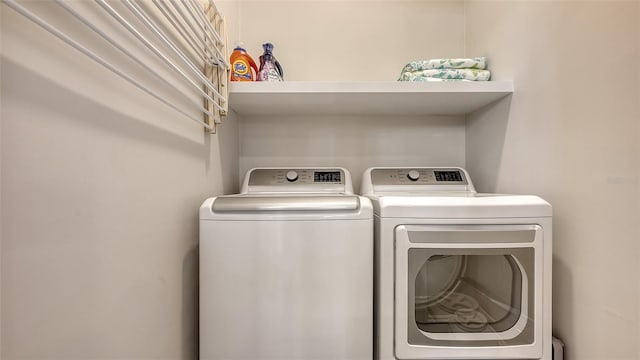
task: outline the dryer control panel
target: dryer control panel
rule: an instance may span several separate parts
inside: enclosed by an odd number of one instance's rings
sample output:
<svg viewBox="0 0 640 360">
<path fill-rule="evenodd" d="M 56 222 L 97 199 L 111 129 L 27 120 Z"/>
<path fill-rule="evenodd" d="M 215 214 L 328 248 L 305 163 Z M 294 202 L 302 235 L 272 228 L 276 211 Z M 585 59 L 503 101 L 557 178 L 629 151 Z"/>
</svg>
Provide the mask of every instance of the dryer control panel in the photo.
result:
<svg viewBox="0 0 640 360">
<path fill-rule="evenodd" d="M 383 168 L 372 168 L 367 170 L 363 176 L 362 193 L 367 194 L 373 192 L 437 192 L 445 191 L 466 192 L 474 193 L 475 190 L 465 170 L 461 168 L 451 167 L 439 167 L 391 168 L 385 167 Z"/>
<path fill-rule="evenodd" d="M 371 177 L 373 185 L 428 185 L 467 185 L 468 181 L 463 171 L 459 169 L 451 168 L 399 168 L 395 169 L 383 168 L 380 168 L 371 170 Z"/>
</svg>

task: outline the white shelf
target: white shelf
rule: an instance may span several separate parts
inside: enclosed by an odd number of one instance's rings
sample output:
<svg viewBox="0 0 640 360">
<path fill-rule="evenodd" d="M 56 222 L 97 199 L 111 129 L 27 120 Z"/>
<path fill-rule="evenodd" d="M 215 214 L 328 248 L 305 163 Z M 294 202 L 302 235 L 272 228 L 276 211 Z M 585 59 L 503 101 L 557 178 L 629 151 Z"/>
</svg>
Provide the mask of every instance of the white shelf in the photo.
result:
<svg viewBox="0 0 640 360">
<path fill-rule="evenodd" d="M 286 82 L 230 82 L 229 106 L 239 115 L 328 115 L 458 115 L 470 113 L 514 92 L 512 81 L 464 82 Z"/>
</svg>

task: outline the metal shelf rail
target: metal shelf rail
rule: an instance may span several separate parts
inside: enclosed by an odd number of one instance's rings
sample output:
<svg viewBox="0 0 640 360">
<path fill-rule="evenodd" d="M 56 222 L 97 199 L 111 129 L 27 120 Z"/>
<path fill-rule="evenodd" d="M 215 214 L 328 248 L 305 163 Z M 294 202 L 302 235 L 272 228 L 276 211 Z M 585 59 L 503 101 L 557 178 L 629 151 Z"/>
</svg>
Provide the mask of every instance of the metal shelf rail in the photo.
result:
<svg viewBox="0 0 640 360">
<path fill-rule="evenodd" d="M 123 54 L 132 62 L 143 68 L 146 72 L 184 100 L 180 105 L 164 96 L 141 80 L 136 78 L 60 30 L 15 0 L 2 0 L 3 3 L 118 76 L 185 117 L 201 125 L 211 133 L 215 133 L 217 125 L 228 112 L 228 91 L 229 67 L 227 52 L 226 26 L 224 18 L 212 0 L 151 0 L 166 21 L 159 21 L 134 0 L 122 0 L 121 4 L 127 9 L 127 14 L 117 10 L 105 0 L 94 0 L 98 8 L 103 10 L 102 15 L 111 17 L 142 45 L 162 62 L 181 81 L 182 85 L 192 89 L 203 97 L 203 102 L 184 93 L 172 80 L 168 79 L 129 49 L 125 47 L 109 33 L 109 29 L 101 28 L 74 8 L 71 0 L 53 0 L 56 4 L 114 48 Z M 194 108 L 203 112 L 203 119 L 194 115 Z M 192 108 L 184 109 L 184 103 L 189 103 Z"/>
</svg>

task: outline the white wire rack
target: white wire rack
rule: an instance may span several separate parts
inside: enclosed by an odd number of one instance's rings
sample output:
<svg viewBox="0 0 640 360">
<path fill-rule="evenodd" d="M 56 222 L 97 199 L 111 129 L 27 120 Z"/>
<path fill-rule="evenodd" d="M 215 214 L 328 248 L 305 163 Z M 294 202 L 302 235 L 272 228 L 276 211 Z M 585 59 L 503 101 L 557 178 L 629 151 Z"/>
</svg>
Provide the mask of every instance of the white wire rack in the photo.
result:
<svg viewBox="0 0 640 360">
<path fill-rule="evenodd" d="M 166 67 L 174 76 L 169 79 L 139 56 L 139 52 L 123 46 L 117 38 L 112 36 L 114 29 L 100 27 L 74 7 L 77 1 L 63 0 L 52 0 L 70 16 L 80 22 L 132 62 L 144 69 L 148 75 L 158 80 L 165 87 L 184 100 L 176 102 L 142 80 L 133 76 L 121 67 L 117 66 L 41 17 L 16 0 L 0 0 L 6 5 L 121 78 L 183 116 L 200 124 L 210 132 L 215 133 L 216 126 L 228 112 L 228 84 L 229 66 L 227 52 L 227 40 L 225 19 L 212 0 L 151 0 L 157 11 L 164 17 L 163 21 L 149 12 L 149 7 L 146 8 L 134 0 L 122 0 L 116 4 L 120 10 L 105 0 L 94 0 L 97 9 L 101 9 L 100 16 L 109 17 L 116 20 L 110 22 L 123 28 Z M 185 87 L 202 96 L 204 102 L 182 91 Z M 203 117 L 194 116 L 198 111 L 202 111 Z M 179 79 L 180 85 L 174 83 L 173 78 Z M 150 5 L 147 1 L 144 5 Z"/>
</svg>

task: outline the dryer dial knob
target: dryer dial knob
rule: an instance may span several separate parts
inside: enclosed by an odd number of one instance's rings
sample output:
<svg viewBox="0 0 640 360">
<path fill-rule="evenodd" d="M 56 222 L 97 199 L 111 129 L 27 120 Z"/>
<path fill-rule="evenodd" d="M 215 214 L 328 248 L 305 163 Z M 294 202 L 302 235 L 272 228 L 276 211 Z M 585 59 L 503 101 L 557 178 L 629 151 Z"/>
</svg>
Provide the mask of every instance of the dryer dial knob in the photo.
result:
<svg viewBox="0 0 640 360">
<path fill-rule="evenodd" d="M 289 182 L 293 182 L 297 180 L 298 178 L 298 173 L 295 171 L 288 171 L 286 175 L 286 178 Z"/>
<path fill-rule="evenodd" d="M 410 170 L 407 175 L 407 178 L 412 181 L 416 181 L 419 179 L 420 175 L 418 171 L 416 170 Z"/>
</svg>

